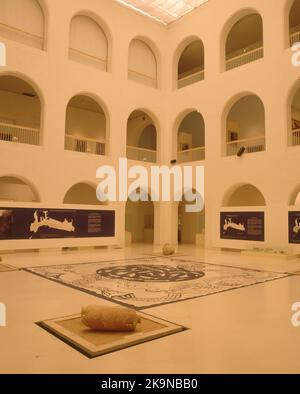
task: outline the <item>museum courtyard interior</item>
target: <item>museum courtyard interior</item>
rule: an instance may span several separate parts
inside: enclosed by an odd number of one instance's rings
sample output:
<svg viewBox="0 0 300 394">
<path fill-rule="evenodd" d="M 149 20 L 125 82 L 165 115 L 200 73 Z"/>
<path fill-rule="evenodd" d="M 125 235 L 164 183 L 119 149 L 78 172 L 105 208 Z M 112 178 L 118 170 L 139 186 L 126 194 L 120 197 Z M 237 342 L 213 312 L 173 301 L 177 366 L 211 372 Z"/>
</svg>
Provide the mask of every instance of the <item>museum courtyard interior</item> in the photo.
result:
<svg viewBox="0 0 300 394">
<path fill-rule="evenodd" d="M 96 373 L 300 373 L 300 81 L 300 0 L 0 0 L 0 123 L 0 373 Z M 142 201 L 119 199 L 99 202 L 97 170 L 109 166 L 118 169 L 120 158 L 127 158 L 128 170 L 142 165 L 148 175 L 153 166 L 204 167 L 204 204 L 201 211 L 188 213 L 189 202 L 183 191 L 181 201 L 154 200 L 150 187 L 137 187 L 135 191 L 147 197 Z M 88 305 L 128 308 L 141 316 L 139 333 L 105 333 L 81 328 L 80 311 Z M 190 190 L 195 194 L 200 193 L 194 176 Z"/>
</svg>

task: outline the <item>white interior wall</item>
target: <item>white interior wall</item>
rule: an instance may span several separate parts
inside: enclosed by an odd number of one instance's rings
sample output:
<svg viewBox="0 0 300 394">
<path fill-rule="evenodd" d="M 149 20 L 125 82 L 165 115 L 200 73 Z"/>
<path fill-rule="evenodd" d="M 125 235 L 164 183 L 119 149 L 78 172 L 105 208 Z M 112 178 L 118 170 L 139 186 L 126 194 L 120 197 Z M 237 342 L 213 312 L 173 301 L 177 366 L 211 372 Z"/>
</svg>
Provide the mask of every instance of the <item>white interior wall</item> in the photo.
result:
<svg viewBox="0 0 300 394">
<path fill-rule="evenodd" d="M 298 246 L 289 246 L 288 241 L 287 217 L 289 196 L 299 182 L 299 178 L 294 168 L 296 158 L 299 147 L 287 148 L 288 127 L 290 123 L 287 104 L 290 91 L 300 79 L 300 69 L 291 65 L 291 50 L 287 47 L 288 29 L 286 22 L 288 18 L 288 2 L 284 0 L 277 2 L 276 8 L 270 6 L 270 2 L 262 0 L 256 1 L 229 0 L 225 2 L 209 2 L 204 6 L 174 24 L 170 30 L 171 41 L 169 49 L 169 59 L 171 59 L 178 46 L 186 36 L 196 35 L 202 38 L 205 46 L 206 72 L 205 80 L 189 86 L 172 95 L 169 104 L 170 130 L 174 124 L 179 114 L 189 108 L 199 108 L 204 117 L 206 129 L 205 189 L 206 217 L 206 247 L 224 247 L 241 249 L 255 246 L 252 242 L 220 240 L 220 213 L 222 209 L 222 199 L 229 188 L 239 183 L 250 183 L 258 187 L 263 193 L 267 202 L 267 207 L 254 207 L 252 209 L 266 211 L 266 241 L 260 245 L 299 250 Z M 265 131 L 268 151 L 246 155 L 242 158 L 232 157 L 222 157 L 222 146 L 227 114 L 226 109 L 231 100 L 244 92 L 251 92 L 261 98 L 265 108 Z M 228 29 L 233 16 L 242 15 L 246 7 L 257 10 L 263 16 L 265 58 L 227 72 L 223 71 L 224 58 L 222 49 L 225 38 L 221 33 Z M 249 132 L 257 128 L 249 118 Z M 173 76 L 169 76 L 168 85 L 171 91 L 173 84 Z M 251 210 L 251 207 L 229 207 L 238 210 Z M 282 227 L 278 230 L 278 223 L 282 223 Z"/>
<path fill-rule="evenodd" d="M 119 157 L 126 157 L 126 133 L 128 116 L 137 108 L 149 109 L 159 121 L 160 130 L 158 146 L 162 148 L 160 154 L 160 163 L 169 164 L 174 154 L 174 134 L 176 145 L 178 126 L 175 134 L 174 125 L 179 115 L 189 108 L 199 108 L 205 120 L 206 132 L 206 246 L 240 248 L 254 246 L 251 242 L 219 240 L 219 214 L 222 207 L 222 198 L 230 187 L 241 182 L 253 184 L 261 190 L 267 200 L 267 206 L 260 208 L 266 212 L 266 245 L 288 248 L 287 229 L 284 225 L 278 230 L 278 223 L 287 223 L 287 216 L 289 196 L 299 182 L 299 176 L 297 172 L 299 147 L 287 147 L 287 138 L 290 113 L 287 107 L 288 98 L 291 90 L 300 79 L 300 69 L 291 65 L 291 50 L 287 47 L 288 27 L 283 16 L 287 11 L 287 0 L 277 0 L 277 7 L 272 7 L 269 0 L 229 0 L 225 2 L 209 2 L 172 25 L 168 29 L 113 2 L 95 2 L 90 0 L 62 1 L 47 1 L 49 17 L 46 52 L 30 50 L 22 44 L 13 43 L 1 35 L 1 40 L 7 45 L 8 67 L 3 71 L 27 75 L 40 87 L 45 103 L 44 126 L 44 143 L 42 147 L 23 146 L 6 142 L 0 142 L 0 175 L 17 174 L 29 179 L 39 191 L 43 205 L 60 207 L 66 192 L 71 186 L 84 180 L 95 183 L 95 169 L 102 164 L 116 165 Z M 63 150 L 64 143 L 66 106 L 70 99 L 79 92 L 93 92 L 102 99 L 109 111 L 110 121 L 109 127 L 111 146 L 109 157 L 96 157 Z M 225 109 L 230 101 L 242 92 L 252 92 L 262 99 L 266 112 L 266 127 L 267 151 L 246 155 L 240 159 L 233 157 L 222 157 L 223 132 L 226 127 Z M 89 9 L 108 23 L 112 37 L 112 71 L 108 73 L 68 60 L 70 18 L 83 9 Z M 265 58 L 228 72 L 222 72 L 224 40 L 222 33 L 234 14 L 245 9 L 245 5 L 257 10 L 263 17 Z M 161 85 L 159 90 L 128 82 L 128 49 L 131 41 L 142 34 L 150 38 L 156 44 L 161 57 Z M 173 88 L 177 73 L 173 63 L 175 52 L 184 39 L 193 35 L 201 37 L 205 46 L 206 72 L 205 80 L 174 92 Z M 168 241 L 177 242 L 177 227 L 174 223 L 178 208 L 173 204 L 158 203 L 155 215 L 155 242 L 160 244 Z M 124 244 L 125 232 L 125 203 L 114 203 L 113 207 L 117 210 L 117 235 L 111 242 Z M 10 247 L 10 243 L 2 243 L 1 248 Z M 85 240 L 76 240 L 76 245 L 85 243 Z M 41 241 L 40 245 L 50 245 L 49 242 Z M 51 245 L 60 245 L 60 241 L 54 241 Z M 18 245 L 25 247 L 30 244 L 26 242 Z M 295 245 L 294 250 L 299 251 L 299 247 Z"/>
<path fill-rule="evenodd" d="M 46 0 L 48 9 L 47 52 L 33 50 L 17 42 L 12 42 L 0 33 L 0 40 L 6 44 L 8 56 L 8 67 L 0 71 L 17 75 L 25 75 L 39 87 L 45 106 L 43 121 L 44 126 L 43 147 L 27 146 L 0 141 L 0 175 L 17 174 L 28 179 L 40 191 L 41 203 L 11 203 L 11 206 L 46 206 L 50 208 L 68 208 L 68 205 L 63 205 L 64 196 L 71 186 L 80 182 L 96 183 L 95 173 L 97 168 L 103 164 L 117 167 L 119 156 L 126 157 L 126 132 L 128 116 L 137 108 L 146 108 L 160 119 L 162 127 L 167 120 L 162 118 L 165 111 L 162 90 L 149 89 L 139 84 L 133 84 L 128 81 L 128 49 L 132 40 L 142 32 L 158 44 L 160 51 L 164 52 L 166 47 L 165 28 L 153 21 L 136 14 L 114 2 L 95 2 L 91 0 L 79 0 L 75 2 Z M 107 156 L 83 155 L 77 152 L 64 150 L 65 121 L 67 103 L 79 92 L 88 92 L 100 98 L 108 109 L 108 119 L 107 128 L 112 145 Z M 109 52 L 113 60 L 111 70 L 107 73 L 83 63 L 69 61 L 68 56 L 70 23 L 73 16 L 83 11 L 87 10 L 107 22 L 113 39 Z M 123 244 L 125 239 L 125 202 L 109 204 L 109 209 L 115 209 L 117 225 L 116 236 L 110 239 L 35 240 L 15 242 L 1 242 L 0 248 L 5 249 L 72 246 L 87 246 L 95 244 Z M 75 204 L 69 208 L 89 209 L 88 205 Z M 96 209 L 108 209 L 103 205 Z M 163 80 L 160 89 L 165 89 Z M 156 235 L 156 243 L 161 242 Z"/>
</svg>

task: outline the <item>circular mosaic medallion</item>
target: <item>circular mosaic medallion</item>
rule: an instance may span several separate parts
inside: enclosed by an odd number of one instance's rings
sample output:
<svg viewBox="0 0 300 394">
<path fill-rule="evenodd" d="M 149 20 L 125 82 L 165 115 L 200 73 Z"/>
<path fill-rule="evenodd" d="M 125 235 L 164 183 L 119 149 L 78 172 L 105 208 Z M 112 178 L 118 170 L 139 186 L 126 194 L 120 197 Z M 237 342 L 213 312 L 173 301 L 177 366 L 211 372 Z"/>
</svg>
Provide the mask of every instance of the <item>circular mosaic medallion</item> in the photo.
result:
<svg viewBox="0 0 300 394">
<path fill-rule="evenodd" d="M 118 279 L 130 281 L 141 282 L 178 282 L 189 281 L 201 278 L 205 275 L 204 272 L 200 271 L 193 272 L 180 268 L 164 265 L 126 265 L 124 266 L 119 266 L 100 269 L 96 271 L 97 275 L 107 278 L 114 279 Z"/>
</svg>

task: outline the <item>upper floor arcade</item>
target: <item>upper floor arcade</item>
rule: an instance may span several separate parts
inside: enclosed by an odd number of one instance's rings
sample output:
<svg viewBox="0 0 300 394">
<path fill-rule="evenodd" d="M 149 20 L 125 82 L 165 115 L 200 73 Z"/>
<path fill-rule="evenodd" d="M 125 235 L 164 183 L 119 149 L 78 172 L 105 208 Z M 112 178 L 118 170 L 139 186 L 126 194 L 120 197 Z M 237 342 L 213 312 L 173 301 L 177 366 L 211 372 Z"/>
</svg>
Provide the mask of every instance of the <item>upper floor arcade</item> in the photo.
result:
<svg viewBox="0 0 300 394">
<path fill-rule="evenodd" d="M 265 40 L 265 31 L 270 23 L 261 11 L 254 8 L 238 8 L 230 17 L 226 17 L 217 34 L 209 38 L 199 36 L 197 32 L 188 35 L 179 41 L 172 49 L 169 70 L 164 70 L 166 58 L 163 47 L 149 35 L 133 34 L 126 42 L 126 47 L 122 48 L 122 54 L 127 60 L 124 64 L 128 69 L 123 71 L 128 80 L 156 89 L 161 89 L 167 72 L 172 75 L 173 83 L 173 89 L 180 89 L 192 84 L 199 83 L 205 79 L 208 70 L 207 47 L 213 43 L 216 52 L 220 53 L 220 72 L 226 72 L 257 61 L 265 56 L 266 46 L 270 46 L 273 42 Z M 94 68 L 101 72 L 112 73 L 116 55 L 113 49 L 116 41 L 116 34 L 109 21 L 104 18 L 99 9 L 79 10 L 65 18 L 68 25 L 66 32 L 66 37 L 62 37 L 67 43 L 66 59 Z M 52 33 L 49 23 L 51 16 L 51 4 L 46 0 L 1 0 L 0 9 L 0 38 L 33 47 L 44 52 L 48 51 L 48 41 Z M 287 5 L 284 10 L 287 23 L 284 34 L 284 41 L 292 45 L 300 40 L 300 0 L 285 0 Z M 168 31 L 166 30 L 163 37 L 167 37 Z M 21 17 L 26 14 L 26 18 Z"/>
</svg>

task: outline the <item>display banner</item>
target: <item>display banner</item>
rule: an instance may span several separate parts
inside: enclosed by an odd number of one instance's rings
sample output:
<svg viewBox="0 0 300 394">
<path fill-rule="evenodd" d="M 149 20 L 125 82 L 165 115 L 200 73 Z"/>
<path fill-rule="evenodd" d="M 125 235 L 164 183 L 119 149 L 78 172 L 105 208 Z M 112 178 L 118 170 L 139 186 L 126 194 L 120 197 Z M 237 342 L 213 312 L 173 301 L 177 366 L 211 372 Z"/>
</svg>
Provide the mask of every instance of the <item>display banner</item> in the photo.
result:
<svg viewBox="0 0 300 394">
<path fill-rule="evenodd" d="M 46 239 L 57 238 L 79 238 L 102 237 L 115 237 L 115 211 L 104 210 L 106 211 L 68 209 L 18 208 L 0 208 L 0 240 Z"/>
<path fill-rule="evenodd" d="M 243 240 L 252 241 L 258 241 L 262 242 L 265 240 L 264 221 L 264 212 L 221 212 L 220 217 L 220 229 L 221 239 Z"/>
<path fill-rule="evenodd" d="M 300 244 L 300 212 L 289 212 L 289 243 L 294 244 Z"/>
</svg>

